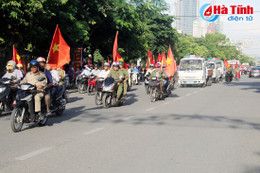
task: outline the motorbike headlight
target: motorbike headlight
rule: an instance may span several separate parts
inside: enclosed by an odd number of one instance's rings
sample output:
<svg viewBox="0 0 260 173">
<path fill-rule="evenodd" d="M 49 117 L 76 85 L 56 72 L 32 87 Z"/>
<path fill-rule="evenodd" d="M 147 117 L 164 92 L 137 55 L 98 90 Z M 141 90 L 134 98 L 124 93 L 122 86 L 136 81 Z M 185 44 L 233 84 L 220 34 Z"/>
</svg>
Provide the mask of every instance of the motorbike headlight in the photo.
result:
<svg viewBox="0 0 260 173">
<path fill-rule="evenodd" d="M 4 92 L 6 88 L 7 87 L 0 87 L 0 93 Z"/>
</svg>

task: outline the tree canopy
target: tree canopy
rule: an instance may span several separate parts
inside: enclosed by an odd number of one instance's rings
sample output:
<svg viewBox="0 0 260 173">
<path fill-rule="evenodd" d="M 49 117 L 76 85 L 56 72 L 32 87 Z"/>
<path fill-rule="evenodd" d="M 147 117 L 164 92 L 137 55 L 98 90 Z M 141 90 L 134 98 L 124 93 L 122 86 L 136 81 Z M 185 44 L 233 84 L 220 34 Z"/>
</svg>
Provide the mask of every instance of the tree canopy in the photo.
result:
<svg viewBox="0 0 260 173">
<path fill-rule="evenodd" d="M 177 61 L 186 54 L 200 54 L 207 58 L 210 57 L 219 57 L 228 59 L 239 58 L 244 61 L 248 61 L 249 57 L 245 56 L 233 46 L 225 45 L 229 41 L 224 34 L 209 34 L 204 38 L 195 38 L 191 36 L 178 34 L 176 29 L 171 26 L 175 18 L 167 13 L 168 8 L 167 3 L 163 0 L 72 0 L 9 0 L 0 0 L 0 20 L 2 25 L 0 28 L 0 55 L 2 62 L 11 58 L 12 48 L 14 44 L 19 53 L 34 58 L 40 56 L 47 57 L 56 24 L 58 24 L 65 40 L 70 46 L 73 54 L 73 49 L 80 47 L 84 48 L 83 56 L 88 58 L 90 53 L 94 57 L 111 57 L 114 38 L 117 30 L 119 33 L 118 42 L 120 55 L 128 62 L 134 62 L 140 57 L 144 58 L 149 49 L 157 56 L 158 53 L 168 49 L 170 44 Z"/>
</svg>

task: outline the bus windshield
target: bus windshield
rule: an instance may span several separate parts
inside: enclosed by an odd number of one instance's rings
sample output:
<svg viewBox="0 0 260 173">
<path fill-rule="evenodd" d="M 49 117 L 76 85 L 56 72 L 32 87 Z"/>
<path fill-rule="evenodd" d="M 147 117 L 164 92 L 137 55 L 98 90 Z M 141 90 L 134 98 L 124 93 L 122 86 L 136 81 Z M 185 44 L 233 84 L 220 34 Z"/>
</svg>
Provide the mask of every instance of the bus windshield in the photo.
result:
<svg viewBox="0 0 260 173">
<path fill-rule="evenodd" d="M 202 70 L 202 60 L 198 60 L 193 59 L 189 60 L 181 60 L 180 65 L 180 71 L 193 70 Z"/>
</svg>

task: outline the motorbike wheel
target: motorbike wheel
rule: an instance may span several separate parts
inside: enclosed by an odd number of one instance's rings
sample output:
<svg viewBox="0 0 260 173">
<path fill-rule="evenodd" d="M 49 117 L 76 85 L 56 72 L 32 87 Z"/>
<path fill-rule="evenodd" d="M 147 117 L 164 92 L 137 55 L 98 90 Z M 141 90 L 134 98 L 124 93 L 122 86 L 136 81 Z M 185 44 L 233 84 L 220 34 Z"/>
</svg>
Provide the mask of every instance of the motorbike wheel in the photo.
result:
<svg viewBox="0 0 260 173">
<path fill-rule="evenodd" d="M 83 94 L 84 88 L 84 84 L 79 84 L 78 86 L 78 90 L 79 94 Z"/>
<path fill-rule="evenodd" d="M 12 111 L 11 116 L 11 128 L 13 132 L 17 132 L 21 131 L 21 130 L 23 126 L 23 124 L 24 122 L 22 118 L 21 120 L 22 116 L 22 109 L 20 108 L 16 108 Z"/>
<path fill-rule="evenodd" d="M 100 92 L 96 92 L 95 97 L 95 104 L 98 106 L 102 104 L 102 93 Z"/>
<path fill-rule="evenodd" d="M 49 117 L 45 117 L 45 118 L 38 123 L 38 124 L 40 127 L 46 125 L 48 118 Z M 62 110 L 62 112 L 63 112 L 63 111 Z"/>
<path fill-rule="evenodd" d="M 1 117 L 3 110 L 4 112 L 4 103 L 2 102 L 0 102 L 0 115 Z"/>
<path fill-rule="evenodd" d="M 92 95 L 93 89 L 92 85 L 88 85 L 87 90 L 88 95 Z"/>
<path fill-rule="evenodd" d="M 111 95 L 107 94 L 105 94 L 102 99 L 103 99 L 103 107 L 107 109 L 111 106 L 111 101 L 112 101 L 111 99 Z"/>
<path fill-rule="evenodd" d="M 149 94 L 149 89 L 148 85 L 145 85 L 145 88 L 146 94 Z"/>
<path fill-rule="evenodd" d="M 151 102 L 155 102 L 156 100 L 156 90 L 152 89 L 150 92 L 150 98 Z"/>
</svg>

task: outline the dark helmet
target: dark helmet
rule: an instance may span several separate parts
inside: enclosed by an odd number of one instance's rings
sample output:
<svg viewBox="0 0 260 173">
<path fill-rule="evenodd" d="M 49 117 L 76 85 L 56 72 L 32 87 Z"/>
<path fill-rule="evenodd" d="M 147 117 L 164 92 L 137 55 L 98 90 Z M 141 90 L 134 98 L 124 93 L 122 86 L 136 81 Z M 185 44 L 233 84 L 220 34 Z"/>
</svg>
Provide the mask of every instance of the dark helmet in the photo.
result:
<svg viewBox="0 0 260 173">
<path fill-rule="evenodd" d="M 34 60 L 30 61 L 30 67 L 35 66 L 39 67 L 40 65 L 38 61 L 37 60 Z"/>
<path fill-rule="evenodd" d="M 98 65 L 96 64 L 94 64 L 94 67 L 98 67 Z"/>
</svg>

